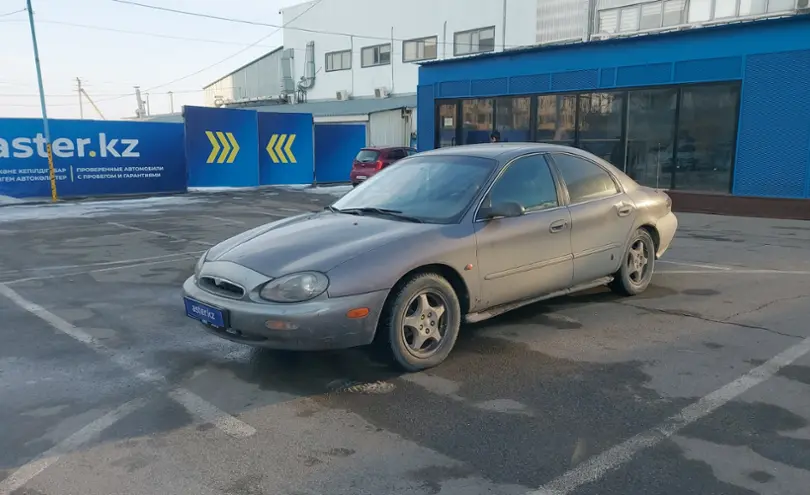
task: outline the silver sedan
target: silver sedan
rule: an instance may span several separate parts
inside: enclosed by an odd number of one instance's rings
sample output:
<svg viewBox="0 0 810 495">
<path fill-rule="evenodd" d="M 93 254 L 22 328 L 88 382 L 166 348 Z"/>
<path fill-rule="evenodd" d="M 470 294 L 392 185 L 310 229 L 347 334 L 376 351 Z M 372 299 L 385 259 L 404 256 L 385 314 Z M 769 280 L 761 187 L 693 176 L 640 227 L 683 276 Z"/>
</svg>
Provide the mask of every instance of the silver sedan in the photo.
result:
<svg viewBox="0 0 810 495">
<path fill-rule="evenodd" d="M 657 260 L 668 249 L 678 225 L 667 193 L 642 186 L 605 161 L 582 150 L 546 144 L 496 143 L 434 150 L 409 157 L 382 171 L 321 212 L 304 214 L 263 225 L 219 243 L 204 254 L 183 287 L 186 314 L 218 336 L 237 342 L 276 349 L 311 350 L 373 345 L 385 351 L 403 370 L 415 371 L 438 365 L 450 354 L 463 322 L 479 321 L 537 301 L 603 285 L 629 297 L 647 289 Z"/>
</svg>

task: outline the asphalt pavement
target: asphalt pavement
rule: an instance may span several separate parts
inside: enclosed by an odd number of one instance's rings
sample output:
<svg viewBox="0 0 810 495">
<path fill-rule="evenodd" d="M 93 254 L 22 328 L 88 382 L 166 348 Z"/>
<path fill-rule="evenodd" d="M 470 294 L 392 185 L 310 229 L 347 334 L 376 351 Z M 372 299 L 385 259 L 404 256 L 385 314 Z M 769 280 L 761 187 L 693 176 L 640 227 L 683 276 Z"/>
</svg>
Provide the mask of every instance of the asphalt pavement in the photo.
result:
<svg viewBox="0 0 810 495">
<path fill-rule="evenodd" d="M 0 208 L 0 477 L 0 495 L 193 495 L 568 494 L 621 495 L 808 494 L 810 473 L 810 222 L 680 214 L 681 228 L 646 294 L 622 299 L 602 289 L 540 303 L 464 329 L 455 350 L 444 364 L 427 372 L 405 375 L 369 358 L 363 350 L 311 353 L 259 351 L 215 338 L 185 316 L 179 290 L 201 253 L 214 243 L 255 226 L 301 212 L 318 210 L 336 198 L 330 190 L 307 192 L 273 188 L 156 198 Z"/>
</svg>

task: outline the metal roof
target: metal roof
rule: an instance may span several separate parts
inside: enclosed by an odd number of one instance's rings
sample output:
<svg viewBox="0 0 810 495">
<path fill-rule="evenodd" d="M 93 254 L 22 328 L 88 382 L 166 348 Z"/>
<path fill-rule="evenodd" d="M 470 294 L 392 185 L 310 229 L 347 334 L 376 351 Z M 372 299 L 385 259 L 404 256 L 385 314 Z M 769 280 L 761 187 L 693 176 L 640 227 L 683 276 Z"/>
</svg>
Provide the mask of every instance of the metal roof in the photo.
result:
<svg viewBox="0 0 810 495">
<path fill-rule="evenodd" d="M 220 77 L 216 80 L 202 87 L 206 89 L 214 85 L 228 77 L 245 68 L 252 65 L 261 60 L 283 49 L 283 46 L 279 46 L 271 51 L 252 60 L 246 63 L 238 68 L 233 70 L 225 75 Z"/>
<path fill-rule="evenodd" d="M 252 107 L 240 107 L 247 109 L 251 109 L 262 112 L 291 113 L 310 113 L 315 117 L 367 115 L 372 113 L 403 108 L 416 108 L 417 100 L 416 94 L 391 96 L 386 98 L 361 98 L 342 101 L 333 100 L 293 104 L 271 105 Z"/>
<path fill-rule="evenodd" d="M 697 30 L 701 32 L 711 30 L 721 30 L 737 28 L 742 24 L 786 22 L 807 20 L 810 14 L 801 12 L 797 14 L 775 13 L 756 18 L 732 19 L 721 24 L 709 25 L 686 25 L 667 30 L 651 32 L 630 33 L 602 39 L 595 39 L 588 41 L 574 40 L 538 45 L 524 46 L 506 49 L 501 51 L 489 52 L 437 60 L 431 60 L 418 63 L 422 66 L 427 66 L 443 65 L 473 61 L 488 58 L 506 57 L 516 55 L 541 52 L 578 47 L 628 43 L 638 39 L 652 36 L 657 37 L 681 36 L 693 33 Z"/>
</svg>

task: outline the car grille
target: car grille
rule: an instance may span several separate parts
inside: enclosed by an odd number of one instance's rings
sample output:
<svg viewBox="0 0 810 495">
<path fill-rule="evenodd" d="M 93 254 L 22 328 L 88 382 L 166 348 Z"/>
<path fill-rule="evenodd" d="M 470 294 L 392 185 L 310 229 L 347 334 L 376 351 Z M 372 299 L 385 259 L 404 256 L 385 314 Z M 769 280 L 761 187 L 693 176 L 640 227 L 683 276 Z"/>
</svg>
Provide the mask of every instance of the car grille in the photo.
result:
<svg viewBox="0 0 810 495">
<path fill-rule="evenodd" d="M 232 282 L 219 278 L 204 276 L 199 279 L 201 288 L 209 292 L 231 298 L 240 299 L 244 296 L 245 292 L 244 288 Z"/>
</svg>

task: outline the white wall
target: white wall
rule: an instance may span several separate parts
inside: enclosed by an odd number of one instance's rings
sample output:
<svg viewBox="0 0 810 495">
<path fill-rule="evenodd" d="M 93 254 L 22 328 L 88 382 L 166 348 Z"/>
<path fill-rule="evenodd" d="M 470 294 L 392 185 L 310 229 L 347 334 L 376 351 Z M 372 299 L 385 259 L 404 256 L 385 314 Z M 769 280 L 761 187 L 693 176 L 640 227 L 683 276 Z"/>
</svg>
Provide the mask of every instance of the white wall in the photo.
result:
<svg viewBox="0 0 810 495">
<path fill-rule="evenodd" d="M 415 93 L 418 77 L 418 64 L 402 62 L 402 40 L 432 36 L 438 36 L 437 59 L 453 57 L 454 33 L 471 29 L 495 26 L 495 51 L 501 51 L 503 43 L 504 0 L 354 0 L 336 1 L 324 0 L 296 20 L 292 20 L 311 6 L 311 2 L 287 8 L 282 10 L 283 23 L 289 26 L 283 30 L 284 47 L 295 49 L 294 73 L 296 82 L 304 73 L 306 42 L 314 41 L 316 79 L 314 87 L 306 93 L 308 101 L 334 99 L 337 91 L 346 90 L 355 97 L 373 96 L 375 87 L 385 87 L 397 94 Z M 534 44 L 537 36 L 537 0 L 506 0 L 506 46 L 524 46 Z M 361 51 L 363 47 L 391 42 L 393 27 L 392 65 L 361 68 Z M 325 72 L 325 53 L 352 48 L 352 70 Z M 318 32 L 299 31 L 290 27 L 313 30 Z"/>
</svg>

